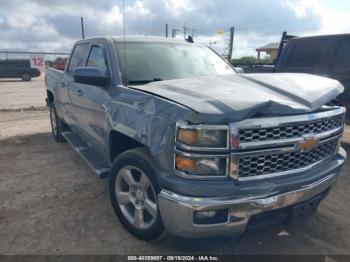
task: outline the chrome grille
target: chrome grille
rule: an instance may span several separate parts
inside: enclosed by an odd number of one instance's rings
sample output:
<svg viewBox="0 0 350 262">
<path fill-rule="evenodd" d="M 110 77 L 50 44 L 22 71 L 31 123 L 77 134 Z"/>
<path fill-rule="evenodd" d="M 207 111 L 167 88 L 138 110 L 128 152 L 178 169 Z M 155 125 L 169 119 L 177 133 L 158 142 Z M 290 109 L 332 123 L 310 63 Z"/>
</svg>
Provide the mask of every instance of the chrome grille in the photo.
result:
<svg viewBox="0 0 350 262">
<path fill-rule="evenodd" d="M 305 134 L 311 134 L 309 133 L 318 134 L 323 133 L 337 128 L 341 128 L 343 124 L 343 115 L 338 115 L 332 117 L 319 119 L 305 122 L 291 124 L 287 124 L 283 126 L 273 127 L 270 128 L 242 129 L 239 130 L 239 139 L 241 143 L 274 140 L 301 137 Z"/>
<path fill-rule="evenodd" d="M 265 154 L 250 156 L 244 156 L 239 159 L 239 177 L 247 177 L 264 175 L 276 173 L 298 169 L 309 166 L 322 160 L 334 154 L 337 147 L 338 139 L 334 139 L 320 144 L 308 152 L 295 151 L 271 154 Z"/>
</svg>

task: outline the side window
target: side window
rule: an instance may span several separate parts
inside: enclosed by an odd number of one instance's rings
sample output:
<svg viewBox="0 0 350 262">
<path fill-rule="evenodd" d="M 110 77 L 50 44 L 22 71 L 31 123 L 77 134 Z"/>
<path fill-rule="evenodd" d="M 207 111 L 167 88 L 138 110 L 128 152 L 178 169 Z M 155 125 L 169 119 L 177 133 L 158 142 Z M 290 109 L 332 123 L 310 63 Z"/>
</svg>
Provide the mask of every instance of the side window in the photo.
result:
<svg viewBox="0 0 350 262">
<path fill-rule="evenodd" d="M 83 66 L 84 59 L 86 54 L 88 51 L 89 44 L 85 43 L 86 44 L 80 44 L 76 45 L 74 49 L 69 63 L 68 72 L 71 73 L 72 73 L 74 68 Z"/>
<path fill-rule="evenodd" d="M 105 58 L 104 53 L 102 48 L 98 46 L 93 46 L 91 49 L 88 59 L 87 64 L 88 67 L 97 67 L 103 76 L 108 76 L 108 64 Z"/>
<path fill-rule="evenodd" d="M 329 43 L 329 39 L 316 39 L 314 40 L 308 40 L 297 42 L 295 46 L 293 51 L 292 51 L 290 60 L 288 64 L 288 68 L 317 68 L 328 51 Z"/>
<path fill-rule="evenodd" d="M 345 70 L 346 69 L 350 69 L 350 39 L 345 39 L 340 41 L 337 49 L 336 52 L 334 60 L 335 61 L 334 64 L 333 69 L 341 69 Z"/>
</svg>

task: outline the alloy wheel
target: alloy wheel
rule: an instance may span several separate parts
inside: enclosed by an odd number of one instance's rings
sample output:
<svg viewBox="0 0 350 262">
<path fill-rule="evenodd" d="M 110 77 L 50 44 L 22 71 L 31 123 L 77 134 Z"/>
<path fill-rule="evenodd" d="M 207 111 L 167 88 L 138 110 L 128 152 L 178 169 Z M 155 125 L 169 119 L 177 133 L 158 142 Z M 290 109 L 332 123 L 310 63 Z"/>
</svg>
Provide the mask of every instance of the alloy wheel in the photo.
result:
<svg viewBox="0 0 350 262">
<path fill-rule="evenodd" d="M 149 229 L 154 223 L 157 216 L 157 201 L 155 191 L 149 179 L 143 171 L 133 166 L 124 166 L 118 173 L 115 186 L 115 190 L 118 204 L 123 215 L 127 219 L 130 224 L 139 229 Z"/>
</svg>

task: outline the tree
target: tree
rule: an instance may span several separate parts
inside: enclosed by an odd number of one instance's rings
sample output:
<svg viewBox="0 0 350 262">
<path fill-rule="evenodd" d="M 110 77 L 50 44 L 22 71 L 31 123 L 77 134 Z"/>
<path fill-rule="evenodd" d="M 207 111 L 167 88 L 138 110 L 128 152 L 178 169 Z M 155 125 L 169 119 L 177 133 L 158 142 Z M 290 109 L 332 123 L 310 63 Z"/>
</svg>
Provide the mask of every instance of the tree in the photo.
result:
<svg viewBox="0 0 350 262">
<path fill-rule="evenodd" d="M 257 63 L 257 58 L 253 56 L 242 56 L 244 57 L 236 58 L 231 60 L 231 64 L 248 64 Z"/>
<path fill-rule="evenodd" d="M 231 62 L 232 65 L 243 64 L 254 64 L 258 63 L 257 58 L 253 56 L 243 56 L 243 57 L 232 59 Z M 269 64 L 270 62 L 268 57 L 263 57 L 265 58 L 260 59 L 260 64 Z"/>
</svg>

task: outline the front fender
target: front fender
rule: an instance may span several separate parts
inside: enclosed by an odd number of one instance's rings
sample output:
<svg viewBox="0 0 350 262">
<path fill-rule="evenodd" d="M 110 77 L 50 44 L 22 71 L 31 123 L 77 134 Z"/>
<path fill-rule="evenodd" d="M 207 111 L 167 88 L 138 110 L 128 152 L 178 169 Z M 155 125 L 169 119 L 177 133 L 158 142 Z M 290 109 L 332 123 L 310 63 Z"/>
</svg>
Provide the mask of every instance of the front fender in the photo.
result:
<svg viewBox="0 0 350 262">
<path fill-rule="evenodd" d="M 108 121 L 108 133 L 114 130 L 123 134 L 129 137 L 148 148 L 152 156 L 159 173 L 173 174 L 173 159 L 175 136 L 175 130 L 176 122 L 180 120 L 193 122 L 194 123 L 202 121 L 196 112 L 169 100 L 162 98 L 140 91 L 122 87 L 118 95 L 113 98 L 109 106 L 107 115 Z"/>
</svg>

